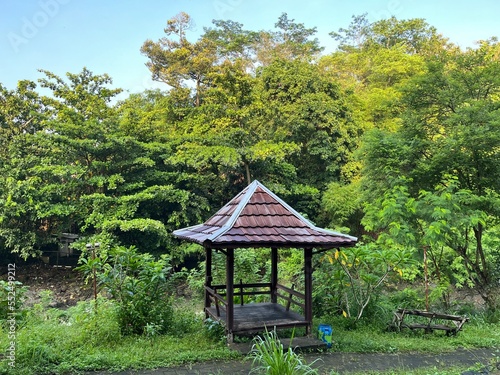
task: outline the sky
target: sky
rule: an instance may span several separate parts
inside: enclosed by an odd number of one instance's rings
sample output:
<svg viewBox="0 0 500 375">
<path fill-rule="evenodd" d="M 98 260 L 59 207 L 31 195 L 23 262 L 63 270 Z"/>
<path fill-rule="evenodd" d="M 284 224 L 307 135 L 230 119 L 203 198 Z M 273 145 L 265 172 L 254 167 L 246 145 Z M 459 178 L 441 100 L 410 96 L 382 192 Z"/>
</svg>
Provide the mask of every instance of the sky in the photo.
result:
<svg viewBox="0 0 500 375">
<path fill-rule="evenodd" d="M 85 67 L 95 74 L 108 74 L 113 80 L 113 87 L 124 89 L 123 98 L 130 94 L 152 88 L 169 89 L 165 84 L 152 81 L 145 65 L 147 58 L 140 53 L 141 45 L 148 39 L 155 41 L 164 36 L 166 21 L 182 11 L 188 13 L 194 21 L 196 27 L 187 33 L 188 40 L 195 42 L 203 32 L 204 27 L 213 27 L 212 20 L 230 20 L 241 23 L 246 30 L 272 30 L 281 13 L 287 13 L 288 17 L 308 28 L 317 27 L 317 37 L 327 53 L 334 52 L 336 45 L 329 33 L 349 26 L 353 16 L 366 13 L 368 20 L 372 22 L 393 16 L 399 19 L 423 18 L 452 42 L 464 48 L 474 48 L 477 41 L 500 35 L 500 1 L 495 0 L 260 0 L 0 0 L 0 84 L 14 90 L 18 81 L 26 79 L 34 81 L 44 76 L 38 69 L 48 70 L 62 77 L 68 72 L 79 73 Z"/>
</svg>

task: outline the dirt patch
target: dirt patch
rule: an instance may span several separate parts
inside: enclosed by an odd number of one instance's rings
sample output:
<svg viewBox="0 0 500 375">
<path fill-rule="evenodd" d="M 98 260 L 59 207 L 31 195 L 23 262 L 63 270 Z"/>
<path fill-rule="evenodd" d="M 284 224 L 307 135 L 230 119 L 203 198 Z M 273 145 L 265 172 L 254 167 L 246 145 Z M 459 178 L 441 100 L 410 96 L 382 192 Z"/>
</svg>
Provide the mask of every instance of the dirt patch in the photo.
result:
<svg viewBox="0 0 500 375">
<path fill-rule="evenodd" d="M 16 280 L 29 288 L 25 296 L 26 298 L 25 305 L 30 306 L 41 301 L 40 293 L 45 290 L 52 291 L 52 298 L 51 307 L 64 308 L 75 305 L 79 301 L 86 300 L 93 297 L 93 292 L 91 286 L 85 283 L 84 277 L 72 267 L 66 266 L 56 266 L 39 263 L 41 264 L 17 265 L 16 270 Z M 8 274 L 0 275 L 0 279 L 5 279 Z"/>
</svg>

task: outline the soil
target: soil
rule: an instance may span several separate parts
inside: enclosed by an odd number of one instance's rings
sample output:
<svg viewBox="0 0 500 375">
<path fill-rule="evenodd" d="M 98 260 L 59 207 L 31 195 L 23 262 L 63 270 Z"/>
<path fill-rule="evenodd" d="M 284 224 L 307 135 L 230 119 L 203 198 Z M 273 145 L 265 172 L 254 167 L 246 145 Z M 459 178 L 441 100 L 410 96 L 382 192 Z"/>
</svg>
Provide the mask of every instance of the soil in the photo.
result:
<svg viewBox="0 0 500 375">
<path fill-rule="evenodd" d="M 93 290 L 91 285 L 85 282 L 83 275 L 72 267 L 68 266 L 55 266 L 42 263 L 20 265 L 16 262 L 16 269 L 15 276 L 16 280 L 28 287 L 28 291 L 25 296 L 25 305 L 30 306 L 41 301 L 40 291 L 47 290 L 52 292 L 50 307 L 64 308 L 62 309 L 75 305 L 79 301 L 85 300 L 93 298 Z M 7 273 L 0 275 L 0 279 L 6 279 Z"/>
</svg>

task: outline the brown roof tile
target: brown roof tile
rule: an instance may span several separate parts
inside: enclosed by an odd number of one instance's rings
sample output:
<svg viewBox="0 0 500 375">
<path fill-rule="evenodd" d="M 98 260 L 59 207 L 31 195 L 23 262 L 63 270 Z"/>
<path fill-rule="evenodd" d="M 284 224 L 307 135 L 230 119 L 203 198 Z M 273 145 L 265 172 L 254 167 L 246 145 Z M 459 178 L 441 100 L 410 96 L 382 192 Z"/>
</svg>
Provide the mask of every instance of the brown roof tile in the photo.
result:
<svg viewBox="0 0 500 375">
<path fill-rule="evenodd" d="M 354 237 L 316 227 L 258 181 L 254 181 L 203 224 L 174 231 L 176 237 L 198 243 L 208 247 L 268 247 L 272 246 L 281 247 L 309 247 L 326 248 L 354 246 L 358 240 Z"/>
</svg>

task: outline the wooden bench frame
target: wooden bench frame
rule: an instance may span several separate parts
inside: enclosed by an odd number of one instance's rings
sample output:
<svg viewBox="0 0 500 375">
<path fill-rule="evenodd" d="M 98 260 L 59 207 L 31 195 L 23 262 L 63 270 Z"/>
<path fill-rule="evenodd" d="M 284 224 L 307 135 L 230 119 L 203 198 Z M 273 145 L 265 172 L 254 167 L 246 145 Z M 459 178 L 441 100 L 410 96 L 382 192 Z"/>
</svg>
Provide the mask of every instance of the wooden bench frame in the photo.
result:
<svg viewBox="0 0 500 375">
<path fill-rule="evenodd" d="M 437 313 L 420 310 L 411 310 L 399 308 L 394 314 L 393 320 L 389 327 L 398 331 L 400 331 L 404 328 L 408 328 L 412 330 L 419 329 L 423 329 L 426 333 L 430 333 L 436 330 L 440 330 L 445 331 L 447 336 L 456 335 L 461 330 L 463 326 L 470 319 L 462 316 Z M 405 316 L 419 316 L 427 319 L 427 323 L 409 323 L 405 322 Z M 448 325 L 435 323 L 436 320 L 445 320 L 450 321 L 454 325 Z"/>
</svg>

